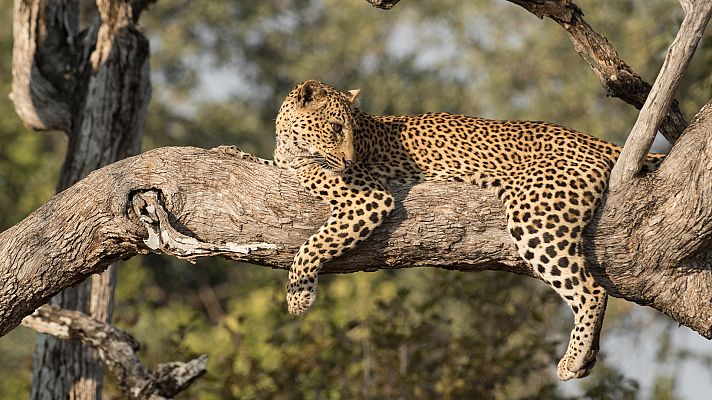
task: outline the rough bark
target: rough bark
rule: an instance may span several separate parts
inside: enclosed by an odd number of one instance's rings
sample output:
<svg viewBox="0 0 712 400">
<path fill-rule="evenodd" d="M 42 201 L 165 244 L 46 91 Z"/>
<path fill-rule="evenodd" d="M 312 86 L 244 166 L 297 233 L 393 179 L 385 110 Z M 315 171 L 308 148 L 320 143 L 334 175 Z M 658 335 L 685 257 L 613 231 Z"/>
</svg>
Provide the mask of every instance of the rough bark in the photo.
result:
<svg viewBox="0 0 712 400">
<path fill-rule="evenodd" d="M 3 335 L 56 292 L 85 278 L 115 261 L 167 246 L 160 243 L 176 243 L 196 248 L 196 255 L 217 255 L 286 270 L 300 244 L 327 218 L 328 207 L 309 196 L 289 172 L 243 159 L 228 148 L 205 150 L 193 148 L 161 148 L 104 167 L 56 196 L 17 225 L 0 234 L 0 331 Z M 587 262 L 610 294 L 658 309 L 708 338 L 712 337 L 712 254 L 709 250 L 712 236 L 712 107 L 703 108 L 657 172 L 631 183 L 625 190 L 611 193 L 586 235 Z M 398 206 L 393 216 L 363 245 L 325 266 L 324 274 L 426 266 L 466 271 L 501 270 L 532 276 L 528 266 L 519 258 L 507 232 L 503 208 L 492 192 L 464 184 L 427 182 L 410 187 L 394 183 L 389 186 L 396 196 Z M 158 211 L 145 200 L 155 195 L 173 230 L 161 225 Z M 149 246 L 149 231 L 146 224 L 153 227 L 154 242 Z M 157 231 L 161 237 L 157 245 L 154 239 Z M 175 254 L 190 258 L 190 252 Z"/>
<path fill-rule="evenodd" d="M 712 198 L 712 103 L 710 101 L 694 118 L 686 132 L 673 147 L 657 173 L 637 179 L 616 190 L 610 192 L 589 230 L 585 247 L 589 262 L 595 265 L 606 288 L 622 298 L 633 299 L 639 304 L 652 306 L 668 315 L 681 324 L 689 326 L 707 338 L 712 338 L 712 231 L 712 213 L 709 209 Z"/>
<path fill-rule="evenodd" d="M 652 145 L 659 128 L 673 100 L 674 95 L 693 56 L 712 14 L 712 3 L 708 0 L 698 0 L 694 4 L 690 4 L 685 11 L 685 17 L 675 39 L 670 46 L 661 69 L 634 125 L 627 139 L 623 150 L 616 165 L 611 174 L 609 182 L 609 187 L 614 190 L 625 184 L 637 175 Z"/>
<path fill-rule="evenodd" d="M 649 83 L 645 81 L 623 60 L 619 56 L 617 51 L 604 36 L 598 33 L 585 21 L 583 12 L 577 5 L 568 0 L 506 0 L 520 6 L 540 18 L 549 18 L 561 26 L 567 33 L 575 49 L 584 60 L 589 64 L 605 90 L 607 96 L 616 97 L 638 109 L 642 108 L 652 87 Z M 674 143 L 688 125 L 679 107 L 677 100 L 673 100 L 660 128 L 661 132 L 670 143 Z M 400 0 L 366 0 L 375 7 L 391 10 Z"/>
<path fill-rule="evenodd" d="M 69 136 L 69 145 L 57 189 L 63 190 L 87 175 L 92 170 L 139 152 L 143 121 L 149 98 L 148 61 L 148 41 L 132 26 L 148 1 L 96 1 L 100 15 L 84 32 L 79 30 L 79 9 L 77 1 L 18 1 L 14 9 L 13 86 L 11 97 L 18 115 L 28 127 L 39 130 L 62 130 Z M 50 336 L 38 335 L 33 368 L 32 399 L 73 398 L 93 399 L 100 396 L 103 367 L 90 350 L 76 342 L 58 340 Z M 90 280 L 55 297 L 51 302 L 65 308 L 79 310 L 101 321 L 111 320 L 115 272 L 111 269 L 104 274 L 93 276 Z"/>
<path fill-rule="evenodd" d="M 550 18 L 565 29 L 575 49 L 579 54 L 590 66 L 604 88 L 607 96 L 617 97 L 638 109 L 642 108 L 652 86 L 641 78 L 625 61 L 620 58 L 617 51 L 604 36 L 596 32 L 584 19 L 584 14 L 578 6 L 569 0 L 507 0 L 524 8 L 540 18 Z M 688 125 L 680 109 L 677 101 L 673 100 L 661 126 L 661 132 L 670 143 L 674 143 Z"/>
<path fill-rule="evenodd" d="M 57 291 L 80 282 L 90 274 L 98 272 L 114 261 L 150 251 L 144 240 L 149 237 L 146 229 L 133 210 L 133 199 L 138 192 L 156 191 L 173 224 L 181 233 L 205 243 L 223 244 L 230 243 L 241 244 L 260 243 L 275 244 L 278 248 L 230 254 L 234 259 L 286 269 L 298 247 L 328 216 L 328 207 L 311 198 L 288 172 L 243 160 L 227 152 L 192 148 L 160 148 L 104 167 L 56 196 L 21 222 L 0 235 L 0 332 L 5 333 Z M 504 263 L 525 274 L 528 270 L 519 260 L 505 232 L 502 208 L 493 194 L 472 187 L 426 184 L 413 187 L 394 186 L 399 198 L 406 207 L 399 208 L 390 222 L 369 241 L 343 261 L 327 266 L 326 270 L 332 272 L 349 272 L 387 267 L 436 265 L 456 269 L 483 269 Z M 465 196 L 431 209 L 425 205 L 450 196 L 453 188 L 461 189 Z"/>
<path fill-rule="evenodd" d="M 709 338 L 712 333 L 709 305 L 712 301 L 709 279 L 710 273 L 709 228 L 708 214 L 699 208 L 708 206 L 706 195 L 710 186 L 709 143 L 703 135 L 710 132 L 709 104 L 698 113 L 697 126 L 685 136 L 684 144 L 675 146 L 660 172 L 653 177 L 634 178 L 658 128 L 670 143 L 675 143 L 688 126 L 672 94 L 710 17 L 710 2 L 705 0 L 680 0 L 686 17 L 676 39 L 668 53 L 663 71 L 670 70 L 659 77 L 658 90 L 649 97 L 650 107 L 638 117 L 642 125 L 635 128 L 620 163 L 612 175 L 612 190 L 603 206 L 599 210 L 596 222 L 590 226 L 587 245 L 588 262 L 597 266 L 599 277 L 613 294 L 643 304 L 651 305 Z M 575 49 L 590 65 L 609 96 L 615 96 L 640 109 L 645 105 L 652 88 L 624 62 L 606 38 L 595 31 L 584 19 L 580 8 L 569 0 L 509 0 L 541 18 L 550 18 L 566 30 Z M 375 7 L 391 9 L 399 0 L 385 2 L 368 0 Z M 672 182 L 686 182 L 683 189 L 674 187 Z M 659 279 L 646 279 L 654 275 Z"/>
<path fill-rule="evenodd" d="M 136 354 L 140 347 L 139 343 L 128 333 L 117 329 L 108 324 L 89 317 L 82 313 L 45 305 L 36 310 L 33 314 L 24 318 L 22 324 L 38 332 L 44 333 L 65 340 L 78 340 L 92 347 L 116 377 L 124 394 L 127 399 L 142 399 L 157 400 L 171 398 L 186 388 L 196 379 L 206 373 L 207 356 L 203 355 L 187 363 L 173 362 L 159 365 L 156 372 L 150 371 L 141 363 Z"/>
</svg>

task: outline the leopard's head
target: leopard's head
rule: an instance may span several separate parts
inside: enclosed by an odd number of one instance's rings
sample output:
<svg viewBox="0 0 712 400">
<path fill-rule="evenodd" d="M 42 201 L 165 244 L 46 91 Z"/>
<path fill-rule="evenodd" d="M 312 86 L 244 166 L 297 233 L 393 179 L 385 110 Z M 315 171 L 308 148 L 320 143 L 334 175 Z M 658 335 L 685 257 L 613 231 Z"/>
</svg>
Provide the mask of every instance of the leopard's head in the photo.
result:
<svg viewBox="0 0 712 400">
<path fill-rule="evenodd" d="M 359 92 L 357 89 L 343 93 L 319 81 L 309 80 L 298 85 L 291 91 L 280 108 L 276 123 L 276 146 L 274 158 L 279 166 L 285 168 L 298 168 L 304 165 L 315 162 L 334 174 L 340 174 L 355 162 L 354 137 L 354 120 L 352 112 L 352 106 Z"/>
</svg>

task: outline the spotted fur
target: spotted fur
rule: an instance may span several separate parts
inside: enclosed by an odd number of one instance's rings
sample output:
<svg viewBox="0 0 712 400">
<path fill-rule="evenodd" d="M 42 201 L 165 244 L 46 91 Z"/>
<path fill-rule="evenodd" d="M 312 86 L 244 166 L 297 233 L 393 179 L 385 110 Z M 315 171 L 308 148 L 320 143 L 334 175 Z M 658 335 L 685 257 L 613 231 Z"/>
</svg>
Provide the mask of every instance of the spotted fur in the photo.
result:
<svg viewBox="0 0 712 400">
<path fill-rule="evenodd" d="M 331 204 L 331 215 L 326 223 L 300 247 L 290 270 L 287 300 L 290 314 L 301 314 L 311 307 L 316 298 L 317 275 L 323 262 L 338 256 L 367 238 L 394 209 L 393 196 L 383 187 L 386 180 L 398 178 L 415 182 L 425 180 L 466 182 L 494 189 L 506 208 L 508 229 L 520 254 L 540 277 L 556 291 L 573 310 L 575 319 L 567 350 L 558 367 L 558 377 L 563 380 L 586 376 L 596 361 L 600 331 L 606 304 L 606 294 L 586 268 L 582 252 L 582 234 L 605 190 L 610 171 L 620 152 L 618 146 L 557 125 L 532 121 L 503 121 L 443 113 L 430 113 L 412 116 L 372 116 L 352 106 L 358 91 L 342 92 L 318 81 L 308 81 L 296 86 L 286 98 L 277 117 L 275 161 L 278 166 L 295 170 L 302 184 L 311 194 Z M 649 156 L 646 168 L 654 168 L 663 157 Z"/>
</svg>

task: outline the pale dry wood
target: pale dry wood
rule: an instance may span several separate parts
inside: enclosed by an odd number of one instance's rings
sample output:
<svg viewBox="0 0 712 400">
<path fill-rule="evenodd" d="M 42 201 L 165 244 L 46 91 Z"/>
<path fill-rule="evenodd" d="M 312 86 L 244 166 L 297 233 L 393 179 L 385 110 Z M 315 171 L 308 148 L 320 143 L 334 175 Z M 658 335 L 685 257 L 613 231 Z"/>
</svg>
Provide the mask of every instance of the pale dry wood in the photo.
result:
<svg viewBox="0 0 712 400">
<path fill-rule="evenodd" d="M 599 219 L 592 224 L 584 249 L 588 254 L 587 261 L 604 267 L 604 286 L 626 299 L 635 298 L 637 303 L 651 306 L 664 312 L 680 323 L 691 327 L 709 339 L 712 335 L 712 319 L 708 311 L 712 305 L 712 226 L 712 213 L 709 209 L 712 203 L 712 102 L 708 102 L 690 123 L 690 127 L 674 146 L 656 174 L 635 180 L 618 191 L 611 192 L 599 211 Z M 646 279 L 654 276 L 658 279 Z"/>
<path fill-rule="evenodd" d="M 685 14 L 688 14 L 692 9 L 694 5 L 694 0 L 679 0 L 679 2 Z"/>
<path fill-rule="evenodd" d="M 237 157 L 229 149 L 161 148 L 109 165 L 62 192 L 17 225 L 0 235 L 0 333 L 5 333 L 54 293 L 99 271 L 117 259 L 153 251 L 144 241 L 149 239 L 140 202 L 146 193 L 154 193 L 176 233 L 216 246 L 259 243 L 275 245 L 274 249 L 258 249 L 248 252 L 231 252 L 218 249 L 216 253 L 233 259 L 286 270 L 299 246 L 328 216 L 328 207 L 307 195 L 290 172 Z M 712 242 L 712 120 L 712 106 L 702 110 L 672 150 L 658 172 L 632 183 L 627 191 L 612 192 L 586 236 L 587 263 L 610 294 L 656 308 L 707 337 L 712 337 L 712 252 L 708 251 Z M 529 266 L 519 258 L 507 231 L 503 208 L 492 192 L 466 184 L 431 182 L 410 186 L 394 183 L 389 185 L 398 202 L 393 216 L 360 247 L 324 266 L 324 273 L 342 273 L 390 268 L 435 267 L 465 271 L 500 270 L 532 276 Z"/>
<path fill-rule="evenodd" d="M 666 285 L 667 281 L 663 280 L 652 281 L 650 279 L 641 279 L 638 277 L 631 282 L 626 282 L 625 285 L 620 285 L 621 277 L 615 274 L 611 275 L 603 275 L 603 279 L 609 279 L 608 285 L 611 285 L 611 290 L 620 295 L 625 294 L 627 289 L 634 288 L 628 291 L 631 293 L 630 299 L 644 303 L 648 302 L 680 320 L 687 320 L 687 324 L 691 326 L 695 325 L 700 332 L 707 335 L 709 334 L 709 312 L 703 307 L 699 313 L 693 313 L 689 312 L 689 307 L 678 307 L 681 300 L 675 300 L 671 302 L 658 302 L 649 300 L 650 296 L 655 297 L 656 293 L 650 294 L 635 290 L 640 286 L 646 288 L 652 282 L 658 282 L 664 284 L 659 288 L 655 288 L 660 290 L 672 288 L 680 288 L 679 282 L 680 282 L 679 276 L 672 280 L 672 283 L 679 283 L 676 285 Z M 508 246 L 510 253 L 513 247 L 504 240 L 500 243 L 495 240 L 496 247 L 500 246 L 499 250 L 494 250 L 489 254 L 481 255 L 470 258 L 466 256 L 460 260 L 441 258 L 440 260 L 428 259 L 420 259 L 411 255 L 410 258 L 400 259 L 401 255 L 395 255 L 394 261 L 387 265 L 390 267 L 405 267 L 406 262 L 416 265 L 433 265 L 439 262 L 441 267 L 447 268 L 472 270 L 491 269 L 502 269 L 525 274 L 529 273 L 528 269 L 514 255 L 514 259 L 506 255 L 507 251 L 500 253 L 500 251 Z M 440 233 L 430 233 L 432 239 L 445 239 L 446 244 L 449 238 L 453 238 L 452 244 L 456 245 L 463 242 L 461 234 L 471 234 L 464 225 L 451 226 L 453 224 L 442 219 L 440 214 L 436 215 L 430 215 L 421 222 L 434 222 L 443 223 L 445 232 L 455 227 L 454 232 L 444 236 Z M 701 268 L 702 272 L 700 275 L 696 275 L 697 281 L 694 287 L 698 288 L 694 295 L 690 295 L 683 299 L 682 304 L 688 306 L 693 305 L 709 291 L 704 290 L 709 287 L 707 273 L 704 268 Z M 348 260 L 344 268 L 330 269 L 333 272 L 347 272 L 353 270 L 370 270 L 378 267 L 373 264 L 373 260 L 369 261 L 365 257 L 366 263 L 372 263 L 372 264 L 352 265 Z M 695 253 L 693 261 L 683 260 L 686 269 L 690 264 L 695 269 L 708 264 L 708 255 L 703 252 Z M 115 255 L 108 257 L 127 257 L 133 254 L 132 252 L 146 250 L 141 244 L 132 243 L 120 251 Z M 264 260 L 262 262 L 269 264 L 274 262 L 273 257 L 265 257 L 258 252 L 247 255 L 246 259 L 254 261 Z M 84 267 L 93 270 L 99 269 L 105 264 L 107 257 L 105 253 L 103 256 L 97 256 L 95 263 Z M 489 216 L 483 216 L 481 221 L 486 225 L 489 221 Z M 497 228 L 490 231 L 485 230 L 485 234 L 497 234 Z M 314 223 L 311 221 L 304 221 L 305 226 Z M 70 278 L 77 278 L 75 270 L 73 276 L 70 272 Z M 402 191 L 408 192 L 409 188 L 399 188 Z M 593 252 L 592 258 L 597 259 L 597 253 Z M 668 262 L 674 269 L 675 261 Z M 487 199 L 487 195 L 485 193 L 484 203 L 492 199 Z M 502 210 L 489 210 L 494 214 Z M 664 274 L 667 270 L 667 266 L 661 270 Z M 87 271 L 81 271 L 78 273 L 86 275 Z M 487 243 L 475 243 L 478 244 L 485 244 L 484 248 L 487 249 Z M 140 121 L 135 119 L 132 121 L 128 121 L 134 123 Z M 483 242 L 487 242 L 491 238 L 487 237 Z M 688 277 L 687 273 L 683 273 L 681 276 Z M 396 243 L 400 243 L 397 235 L 396 238 Z M 44 126 L 38 126 L 38 128 L 47 128 Z M 111 218 L 121 218 L 116 215 Z M 392 6 L 396 2 L 389 2 Z M 50 287 L 50 291 L 57 289 Z M 2 271 L 0 268 L 0 276 L 2 276 Z M 171 210 L 172 215 L 176 210 Z M 630 259 L 625 260 L 630 264 Z M 637 264 L 633 261 L 634 268 Z M 279 265 L 284 268 L 284 263 Z M 426 229 L 423 233 L 429 233 Z M 236 256 L 240 260 L 242 256 Z M 464 215 L 462 221 L 466 220 Z M 102 52 L 102 57 L 106 54 Z M 93 129 L 88 129 L 88 131 L 93 131 Z M 143 97 L 147 99 L 148 95 Z M 199 212 L 197 209 L 193 212 Z M 506 238 L 506 232 L 503 236 Z M 431 246 L 434 244 L 428 242 Z M 399 249 L 394 251 L 398 253 Z M 475 199 L 479 199 L 476 195 Z M 496 203 L 493 207 L 497 207 Z M 602 263 L 604 267 L 606 263 Z M 412 189 L 417 191 L 417 188 Z M 621 242 L 616 243 L 621 245 Z M 383 259 L 388 261 L 388 258 Z M 645 270 L 642 274 L 645 275 Z M 679 293 L 672 293 L 676 295 Z M 0 300 L 2 296 L 0 293 Z M 701 236 L 705 237 L 706 234 Z M 79 253 L 84 254 L 80 251 Z M 699 219 L 704 220 L 704 218 Z"/>
<path fill-rule="evenodd" d="M 144 399 L 157 400 L 171 398 L 186 388 L 196 379 L 206 373 L 207 356 L 203 355 L 186 363 L 176 362 L 160 364 L 155 372 L 149 370 L 141 362 L 136 354 L 140 348 L 139 343 L 128 333 L 115 328 L 108 324 L 89 317 L 81 312 L 62 309 L 56 306 L 44 305 L 22 320 L 22 325 L 41 333 L 48 334 L 63 340 L 78 340 L 93 348 L 115 376 L 126 398 L 134 400 Z"/>
<path fill-rule="evenodd" d="M 667 110 L 673 102 L 674 95 L 694 54 L 698 44 L 712 15 L 712 1 L 706 0 L 698 0 L 693 4 L 689 6 L 679 30 L 667 53 L 661 69 L 630 133 L 618 161 L 611 174 L 609 184 L 611 190 L 621 189 L 639 173 L 644 160 L 650 149 Z"/>
</svg>

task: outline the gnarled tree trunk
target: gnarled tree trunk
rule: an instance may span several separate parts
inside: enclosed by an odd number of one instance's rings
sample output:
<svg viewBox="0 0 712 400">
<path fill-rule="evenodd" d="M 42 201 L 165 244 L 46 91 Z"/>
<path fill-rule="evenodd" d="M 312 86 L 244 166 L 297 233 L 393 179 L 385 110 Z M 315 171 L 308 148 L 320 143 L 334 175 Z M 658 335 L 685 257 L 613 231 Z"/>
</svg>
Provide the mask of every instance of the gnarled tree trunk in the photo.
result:
<svg viewBox="0 0 712 400">
<path fill-rule="evenodd" d="M 27 126 L 39 130 L 62 130 L 69 136 L 69 146 L 57 187 L 59 191 L 66 189 L 95 169 L 139 152 L 144 118 L 150 94 L 147 39 L 134 28 L 144 2 L 113 1 L 97 0 L 99 15 L 89 27 L 79 32 L 79 1 L 24 1 L 16 0 L 14 12 L 13 89 L 11 96 L 18 114 Z M 37 337 L 33 366 L 32 399 L 94 399 L 100 397 L 104 368 L 92 350 L 78 342 L 62 340 L 42 334 Z M 106 272 L 58 294 L 50 302 L 66 309 L 79 310 L 100 321 L 110 321 L 112 315 L 115 269 L 111 266 Z"/>
</svg>

